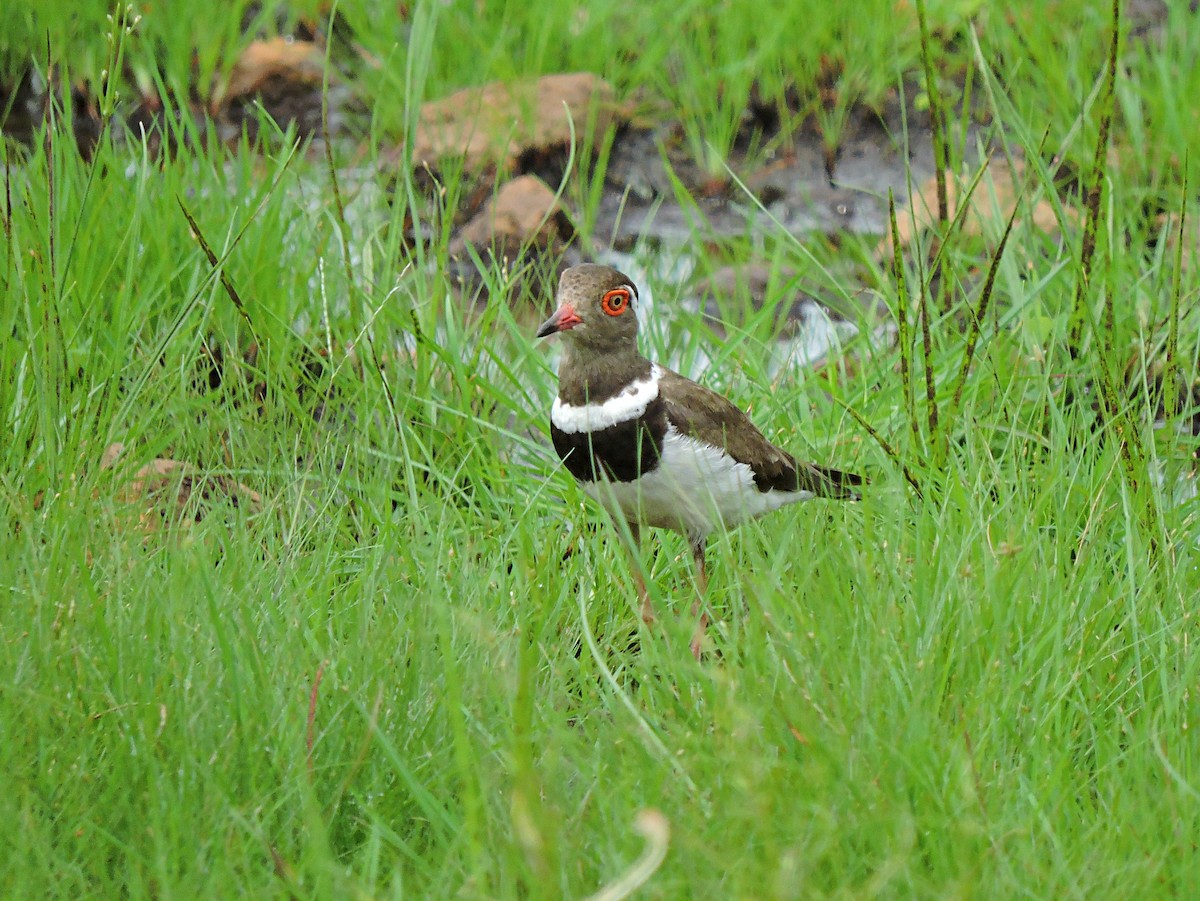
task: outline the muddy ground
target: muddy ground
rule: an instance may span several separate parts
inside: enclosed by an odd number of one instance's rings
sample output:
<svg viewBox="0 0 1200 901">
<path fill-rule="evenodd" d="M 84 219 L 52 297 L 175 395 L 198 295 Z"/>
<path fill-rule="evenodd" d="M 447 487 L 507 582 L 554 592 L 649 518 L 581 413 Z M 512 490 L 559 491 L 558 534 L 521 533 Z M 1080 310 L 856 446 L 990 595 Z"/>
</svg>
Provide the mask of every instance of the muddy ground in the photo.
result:
<svg viewBox="0 0 1200 901">
<path fill-rule="evenodd" d="M 565 73 L 515 85 L 491 84 L 426 102 L 411 144 L 366 148 L 361 137 L 369 133 L 369 103 L 356 89 L 354 73 L 369 63 L 353 56 L 354 41 L 334 25 L 327 114 L 322 114 L 326 37 L 316 24 L 300 24 L 293 34 L 255 39 L 208 100 L 132 96 L 118 109 L 118 140 L 144 140 L 155 154 L 186 154 L 189 142 L 276 141 L 274 127 L 263 129 L 260 108 L 282 129 L 291 129 L 319 159 L 326 139 L 334 143 L 333 157 L 354 168 L 349 180 L 363 181 L 362 159 L 375 159 L 366 176 L 392 190 L 403 172 L 413 172 L 432 198 L 446 172 L 461 170 L 465 183 L 450 249 L 454 261 L 446 274 L 472 303 L 488 301 L 472 255 L 501 258 L 512 270 L 531 262 L 531 270 L 548 282 L 556 269 L 587 258 L 626 263 L 635 247 L 658 247 L 670 261 L 667 271 L 630 274 L 687 281 L 686 302 L 706 312 L 718 330 L 730 312 L 720 299 L 736 292 L 754 308 L 766 302 L 778 308 L 781 323 L 801 327 L 820 319 L 882 318 L 884 310 L 866 280 L 858 284 L 852 266 L 838 288 L 806 277 L 791 278 L 728 248 L 788 233 L 801 240 L 837 243 L 847 235 L 885 236 L 889 190 L 902 206 L 912 197 L 928 208 L 935 169 L 930 113 L 913 102 L 921 93 L 917 80 L 891 92 L 879 108 L 855 107 L 835 143 L 811 116 L 785 135 L 780 123 L 796 121 L 795 110 L 776 108 L 754 96 L 741 114 L 741 128 L 724 172 L 704 171 L 689 154 L 681 124 L 651 98 L 618 97 L 609 85 L 589 73 Z M 70 106 L 76 144 L 86 158 L 109 123 L 100 121 L 94 87 L 86 83 L 61 84 L 33 65 L 0 81 L 0 111 L 5 135 L 30 143 L 54 102 Z M 576 172 L 592 173 L 595 160 L 612 141 L 592 234 L 576 231 L 576 209 L 555 194 L 565 178 L 574 136 Z M 966 129 L 957 139 L 975 161 L 996 155 L 984 110 L 960 110 L 955 97 L 948 97 L 949 121 Z M 1143 34 L 1162 27 L 1167 7 L 1159 0 L 1136 0 L 1126 12 Z M 1006 218 L 1019 191 L 1020 171 L 997 175 L 996 208 L 979 215 Z M 933 217 L 926 207 L 904 217 L 904 242 Z M 891 250 L 882 242 L 875 252 L 884 266 Z M 1021 164 L 1009 149 L 1005 162 Z"/>
</svg>

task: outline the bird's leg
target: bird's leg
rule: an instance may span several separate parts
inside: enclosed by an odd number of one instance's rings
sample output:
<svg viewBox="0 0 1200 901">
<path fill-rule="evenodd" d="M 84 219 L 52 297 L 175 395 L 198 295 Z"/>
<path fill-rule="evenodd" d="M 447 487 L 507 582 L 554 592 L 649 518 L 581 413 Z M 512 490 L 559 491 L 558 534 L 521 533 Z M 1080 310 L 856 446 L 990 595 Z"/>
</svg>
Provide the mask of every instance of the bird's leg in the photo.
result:
<svg viewBox="0 0 1200 901">
<path fill-rule="evenodd" d="M 700 660 L 702 647 L 709 619 L 705 598 L 707 587 L 706 556 L 706 539 L 703 535 L 690 541 L 696 577 L 697 596 L 692 609 L 693 616 L 700 614 L 698 622 L 690 644 L 690 649 L 695 659 Z"/>
<path fill-rule="evenodd" d="M 640 550 L 640 526 L 635 522 L 628 522 L 629 536 L 628 540 L 624 542 L 629 556 L 631 570 L 634 578 L 640 604 L 640 614 L 643 621 L 647 625 L 652 624 L 655 620 L 648 590 L 643 572 Z"/>
</svg>

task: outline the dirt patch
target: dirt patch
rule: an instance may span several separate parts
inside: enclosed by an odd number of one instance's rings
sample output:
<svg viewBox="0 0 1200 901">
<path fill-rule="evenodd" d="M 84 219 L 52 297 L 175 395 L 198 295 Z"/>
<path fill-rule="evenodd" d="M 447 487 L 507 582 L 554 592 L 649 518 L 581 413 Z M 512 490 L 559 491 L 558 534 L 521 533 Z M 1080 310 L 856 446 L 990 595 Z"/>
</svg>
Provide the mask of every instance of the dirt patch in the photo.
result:
<svg viewBox="0 0 1200 901">
<path fill-rule="evenodd" d="M 1057 234 L 1061 227 L 1055 207 L 1045 196 L 1034 199 L 1031 206 L 1027 200 L 1027 194 L 1020 186 L 1026 169 L 1022 160 L 1016 158 L 1015 167 L 1001 157 L 991 159 L 969 198 L 969 206 L 963 213 L 959 230 L 962 235 L 981 236 L 990 233 L 995 236 L 1002 232 L 1009 218 L 1024 203 L 1013 226 L 1028 225 L 1048 234 Z M 916 235 L 936 226 L 938 220 L 936 175 L 932 175 L 917 189 L 905 214 L 897 216 L 897 229 L 901 248 L 910 246 Z M 946 177 L 946 185 L 949 219 L 956 218 L 960 209 L 960 199 L 975 179 L 975 172 L 960 178 L 949 172 Z M 876 249 L 879 259 L 889 260 L 892 255 L 892 242 L 889 234 Z M 1066 206 L 1062 212 L 1070 222 L 1078 222 L 1079 210 Z"/>
<path fill-rule="evenodd" d="M 255 513 L 261 508 L 261 495 L 230 477 L 206 474 L 190 463 L 158 457 L 129 474 L 121 466 L 125 448 L 122 443 L 114 443 L 106 449 L 101 461 L 101 470 L 114 470 L 116 481 L 114 500 L 135 510 L 138 526 L 146 532 L 153 532 L 171 524 L 200 523 L 217 504 L 227 504 L 235 508 L 244 507 Z"/>
<path fill-rule="evenodd" d="M 468 255 L 468 247 L 482 254 L 489 253 L 497 259 L 513 261 L 521 257 L 527 248 L 542 252 L 560 250 L 574 237 L 574 229 L 552 190 L 535 176 L 523 175 L 505 183 L 483 210 L 464 225 L 450 242 L 449 253 L 459 259 Z"/>
<path fill-rule="evenodd" d="M 698 167 L 680 142 L 674 125 L 625 132 L 613 146 L 596 233 L 615 236 L 614 245 L 626 248 L 639 241 L 676 245 L 702 237 L 725 238 L 784 230 L 795 235 L 886 234 L 888 190 L 905 199 L 909 179 L 920 183 L 935 171 L 928 115 L 912 107 L 911 101 L 895 92 L 883 111 L 853 110 L 834 157 L 828 154 L 824 136 L 813 128 L 801 128 L 788 135 L 764 131 L 739 143 L 749 146 L 771 143 L 779 148 L 765 158 L 736 148 L 727 161 L 730 176 L 714 193 L 711 176 Z M 759 115 L 747 119 L 751 127 L 762 129 L 785 118 Z M 967 141 L 982 140 L 973 127 Z M 677 183 L 686 188 L 686 197 L 677 196 Z"/>
<path fill-rule="evenodd" d="M 321 94 L 325 77 L 325 48 L 318 42 L 277 37 L 251 43 L 235 64 L 225 85 L 218 89 L 210 104 L 209 111 L 214 120 L 222 120 L 236 134 L 246 129 L 252 137 L 257 133 L 259 107 L 269 111 L 272 119 L 283 129 L 293 124 L 302 135 L 318 134 L 321 129 Z M 339 79 L 333 74 L 332 86 L 335 90 Z"/>
<path fill-rule="evenodd" d="M 667 109 L 659 120 L 631 120 L 630 109 L 609 83 L 593 72 L 568 72 L 517 82 L 468 87 L 422 105 L 411 142 L 383 154 L 380 180 L 416 170 L 428 189 L 432 214 L 453 216 L 449 280 L 469 283 L 468 294 L 477 299 L 482 277 L 474 261 L 499 262 L 510 272 L 536 269 L 538 294 L 562 265 L 609 251 L 649 246 L 693 256 L 748 238 L 753 244 L 785 233 L 796 236 L 887 235 L 887 199 L 890 190 L 903 206 L 911 184 L 920 184 L 916 224 L 903 215 L 906 242 L 928 222 L 928 190 L 935 169 L 928 113 L 912 102 L 921 92 L 921 79 L 912 77 L 875 108 L 851 107 L 835 141 L 814 117 L 802 118 L 795 97 L 812 95 L 811 84 L 769 101 L 754 90 L 740 113 L 741 129 L 720 173 L 699 166 L 681 126 Z M 209 101 L 174 104 L 196 118 L 198 135 L 213 127 L 222 139 L 256 138 L 261 110 L 302 136 L 323 135 L 322 100 L 328 102 L 331 139 L 356 104 L 354 71 L 379 64 L 356 51 L 352 35 L 336 33 L 301 24 L 288 35 L 252 40 Z M 87 87 L 39 86 L 23 78 L 11 109 L 27 124 L 35 122 L 37 99 L 69 95 L 81 112 L 73 118 L 81 148 L 100 131 Z M 580 212 L 552 198 L 564 179 L 597 174 L 593 167 L 602 150 L 608 154 L 597 209 L 586 234 L 577 233 Z M 164 98 L 143 97 L 125 114 L 133 132 L 158 141 L 172 127 L 163 120 Z M 982 208 L 982 191 L 973 201 L 978 222 L 1010 210 L 1018 195 L 1019 175 L 1003 181 L 993 172 L 989 195 L 995 209 Z M 462 169 L 470 181 L 458 210 L 442 210 L 439 172 Z M 962 144 L 992 154 L 983 127 L 968 123 Z M 838 80 L 831 76 L 817 86 L 825 107 L 839 105 Z M 949 97 L 950 121 L 973 123 L 977 119 Z M 796 316 L 796 301 L 772 299 L 768 291 L 765 302 L 784 304 L 781 317 Z M 1032 222 L 1043 228 L 1048 203 L 1032 209 Z M 361 158 L 356 144 L 335 156 Z M 410 242 L 429 239 L 410 230 Z M 331 46 L 334 71 L 326 71 Z"/>
<path fill-rule="evenodd" d="M 508 84 L 500 82 L 465 89 L 422 105 L 410 154 L 400 151 L 414 165 L 437 169 L 446 157 L 461 159 L 463 167 L 472 173 L 493 165 L 502 173 L 516 170 L 521 157 L 570 146 L 573 139 L 582 152 L 590 153 L 596 139 L 623 117 L 611 86 L 598 76 L 586 72 L 550 75 L 531 81 Z"/>
</svg>

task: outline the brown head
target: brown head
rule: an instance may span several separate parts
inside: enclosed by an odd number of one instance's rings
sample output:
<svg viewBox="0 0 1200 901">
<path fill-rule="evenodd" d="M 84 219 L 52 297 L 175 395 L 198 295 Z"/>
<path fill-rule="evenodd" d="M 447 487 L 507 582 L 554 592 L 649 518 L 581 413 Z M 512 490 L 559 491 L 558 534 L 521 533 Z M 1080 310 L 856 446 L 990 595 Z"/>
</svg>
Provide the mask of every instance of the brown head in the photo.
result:
<svg viewBox="0 0 1200 901">
<path fill-rule="evenodd" d="M 637 289 L 630 277 L 611 267 L 593 264 L 583 264 L 568 269 L 562 274 L 556 297 L 558 308 L 538 329 L 537 338 L 561 332 L 574 349 L 592 354 L 609 354 L 624 351 L 636 351 L 637 321 L 635 305 L 638 298 Z"/>
</svg>

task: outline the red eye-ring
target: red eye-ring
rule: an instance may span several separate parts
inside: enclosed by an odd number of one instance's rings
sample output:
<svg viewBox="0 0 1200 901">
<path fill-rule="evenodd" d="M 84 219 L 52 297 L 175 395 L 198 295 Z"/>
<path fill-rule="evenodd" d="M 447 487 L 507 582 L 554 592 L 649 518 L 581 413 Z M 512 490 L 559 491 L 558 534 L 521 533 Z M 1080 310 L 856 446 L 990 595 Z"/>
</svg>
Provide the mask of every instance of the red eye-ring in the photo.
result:
<svg viewBox="0 0 1200 901">
<path fill-rule="evenodd" d="M 602 310 L 607 314 L 611 316 L 616 316 L 622 314 L 627 308 L 631 298 L 631 292 L 626 288 L 616 288 L 605 293 L 601 301 Z"/>
</svg>

